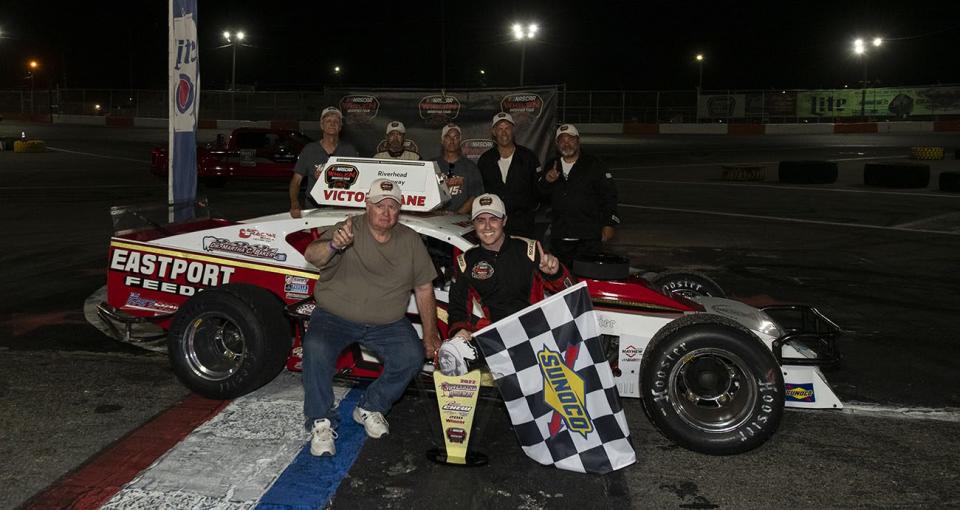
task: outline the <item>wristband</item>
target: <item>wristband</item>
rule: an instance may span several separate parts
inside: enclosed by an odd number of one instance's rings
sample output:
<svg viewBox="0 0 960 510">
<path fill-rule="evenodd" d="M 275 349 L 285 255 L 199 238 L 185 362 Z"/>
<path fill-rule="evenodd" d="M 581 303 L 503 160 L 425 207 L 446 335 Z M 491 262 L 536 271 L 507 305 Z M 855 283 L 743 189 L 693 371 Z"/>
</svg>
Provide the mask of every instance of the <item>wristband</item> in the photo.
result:
<svg viewBox="0 0 960 510">
<path fill-rule="evenodd" d="M 341 253 L 345 249 L 343 248 L 339 248 L 333 243 L 332 239 L 329 243 L 329 248 L 333 251 L 337 253 Z"/>
</svg>

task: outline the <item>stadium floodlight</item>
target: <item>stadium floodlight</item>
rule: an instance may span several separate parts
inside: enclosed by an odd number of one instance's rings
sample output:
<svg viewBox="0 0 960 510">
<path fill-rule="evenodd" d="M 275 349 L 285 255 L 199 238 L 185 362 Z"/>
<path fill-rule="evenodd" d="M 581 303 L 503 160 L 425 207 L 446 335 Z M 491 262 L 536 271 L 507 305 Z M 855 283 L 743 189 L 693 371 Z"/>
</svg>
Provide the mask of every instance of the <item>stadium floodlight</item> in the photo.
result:
<svg viewBox="0 0 960 510">
<path fill-rule="evenodd" d="M 520 80 L 520 86 L 523 86 L 524 82 L 525 53 L 526 41 L 534 39 L 539 30 L 539 25 L 536 23 L 529 23 L 525 25 L 520 23 L 513 23 L 512 29 L 515 40 L 520 41 L 521 49 Z"/>
</svg>

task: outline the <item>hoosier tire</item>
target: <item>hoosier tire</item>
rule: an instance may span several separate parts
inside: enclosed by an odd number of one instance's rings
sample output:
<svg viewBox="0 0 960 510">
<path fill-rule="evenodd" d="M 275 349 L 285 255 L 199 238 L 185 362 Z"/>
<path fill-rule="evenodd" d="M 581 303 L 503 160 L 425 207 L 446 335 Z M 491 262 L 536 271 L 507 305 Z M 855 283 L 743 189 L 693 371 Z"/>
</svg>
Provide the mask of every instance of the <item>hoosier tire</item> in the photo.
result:
<svg viewBox="0 0 960 510">
<path fill-rule="evenodd" d="M 291 346 L 292 339 L 290 322 L 284 317 L 280 300 L 266 290 L 252 285 L 234 284 L 205 290 L 189 299 L 177 312 L 168 333 L 168 353 L 174 372 L 183 384 L 200 395 L 213 399 L 231 399 L 248 393 L 271 381 L 283 368 Z"/>
<path fill-rule="evenodd" d="M 828 161 L 781 161 L 778 166 L 778 178 L 780 182 L 796 184 L 827 184 L 836 182 L 838 175 L 838 167 L 836 162 Z"/>
<path fill-rule="evenodd" d="M 644 352 L 641 364 L 640 383 L 645 413 L 657 429 L 666 437 L 684 448 L 711 455 L 725 455 L 741 453 L 757 448 L 769 439 L 778 428 L 784 409 L 783 378 L 779 365 L 768 348 L 751 332 L 724 318 L 707 314 L 684 316 L 672 322 L 656 334 Z"/>
<path fill-rule="evenodd" d="M 669 297 L 674 298 L 680 296 L 688 298 L 696 296 L 725 297 L 725 293 L 717 283 L 705 275 L 691 272 L 668 272 L 657 275 L 651 282 L 655 290 Z"/>
<path fill-rule="evenodd" d="M 928 186 L 930 178 L 930 165 L 922 164 L 896 163 L 865 163 L 864 168 L 864 184 L 883 187 L 902 188 L 924 188 Z"/>
</svg>

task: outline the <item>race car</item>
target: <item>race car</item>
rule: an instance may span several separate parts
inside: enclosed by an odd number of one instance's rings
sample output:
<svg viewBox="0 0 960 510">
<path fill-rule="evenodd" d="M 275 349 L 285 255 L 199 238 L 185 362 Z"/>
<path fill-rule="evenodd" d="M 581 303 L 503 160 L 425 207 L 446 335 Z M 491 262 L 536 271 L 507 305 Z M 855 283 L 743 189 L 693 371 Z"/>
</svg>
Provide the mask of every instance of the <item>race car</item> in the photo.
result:
<svg viewBox="0 0 960 510">
<path fill-rule="evenodd" d="M 456 271 L 454 258 L 477 243 L 468 217 L 435 212 L 449 197 L 444 175 L 433 162 L 333 157 L 326 165 L 311 196 L 322 206 L 295 219 L 285 212 L 241 221 L 205 218 L 177 224 L 122 229 L 111 239 L 108 259 L 107 298 L 97 311 L 117 338 L 133 342 L 149 340 L 137 328 L 146 323 L 161 328 L 174 372 L 189 389 L 212 399 L 236 398 L 269 382 L 285 367 L 299 371 L 302 339 L 313 305 L 311 297 L 319 272 L 303 256 L 305 248 L 325 230 L 364 206 L 364 193 L 375 178 L 388 177 L 401 184 L 404 203 L 399 221 L 420 234 L 436 266 L 435 294 L 438 302 L 438 329 L 446 337 L 448 292 Z M 843 407 L 819 367 L 839 361 L 836 339 L 842 330 L 814 307 L 803 305 L 780 305 L 757 308 L 725 297 L 718 285 L 707 277 L 686 271 L 651 275 L 632 272 L 625 261 L 612 255 L 574 262 L 573 272 L 588 286 L 621 397 L 641 398 L 646 415 L 665 436 L 687 449 L 710 454 L 734 454 L 761 446 L 777 430 L 784 407 L 836 409 Z M 343 351 L 337 366 L 341 376 L 375 377 L 381 372 L 378 360 L 355 345 Z M 419 321 L 412 295 L 408 311 L 412 321 Z"/>
</svg>

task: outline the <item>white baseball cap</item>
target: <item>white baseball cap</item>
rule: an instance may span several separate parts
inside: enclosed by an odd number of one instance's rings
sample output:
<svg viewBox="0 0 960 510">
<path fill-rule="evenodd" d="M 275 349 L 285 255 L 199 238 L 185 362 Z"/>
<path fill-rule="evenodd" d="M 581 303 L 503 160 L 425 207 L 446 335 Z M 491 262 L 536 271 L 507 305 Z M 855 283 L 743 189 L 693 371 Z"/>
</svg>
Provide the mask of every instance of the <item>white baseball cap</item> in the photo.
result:
<svg viewBox="0 0 960 510">
<path fill-rule="evenodd" d="M 402 205 L 402 196 L 400 186 L 396 183 L 388 179 L 380 178 L 373 181 L 366 196 L 366 201 L 370 203 L 378 203 L 385 199 L 394 199 L 397 203 Z"/>
<path fill-rule="evenodd" d="M 401 133 L 401 134 L 405 134 L 405 127 L 403 123 L 399 121 L 393 121 L 388 123 L 386 127 L 386 134 L 389 135 L 393 131 L 397 131 Z"/>
<path fill-rule="evenodd" d="M 454 123 L 448 123 L 442 128 L 441 135 L 441 141 L 450 130 L 455 130 L 462 135 L 462 131 L 460 127 Z"/>
<path fill-rule="evenodd" d="M 323 118 L 330 114 L 335 114 L 342 119 L 342 112 L 338 108 L 331 106 L 323 109 L 321 113 L 320 119 L 323 120 Z"/>
<path fill-rule="evenodd" d="M 472 214 L 471 219 L 474 219 L 481 214 L 488 213 L 502 219 L 506 214 L 504 202 L 496 195 L 490 193 L 481 195 L 474 199 L 472 206 Z"/>
<path fill-rule="evenodd" d="M 502 121 L 506 121 L 515 126 L 516 124 L 511 114 L 504 112 L 499 112 L 494 116 L 492 120 L 491 127 L 495 127 L 498 122 Z"/>
<path fill-rule="evenodd" d="M 560 134 L 567 134 L 576 137 L 580 137 L 579 132 L 575 125 L 571 124 L 561 124 L 557 129 L 556 133 L 555 138 L 559 138 Z"/>
</svg>

